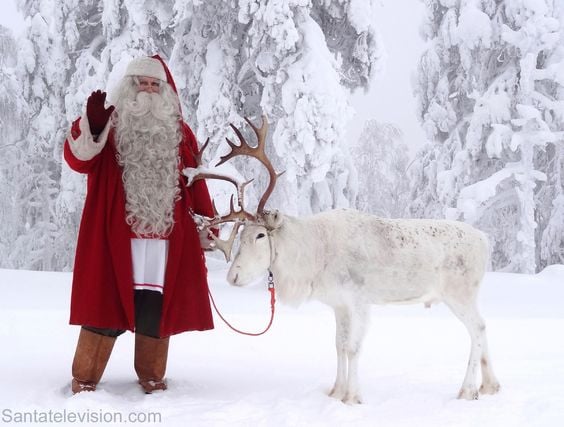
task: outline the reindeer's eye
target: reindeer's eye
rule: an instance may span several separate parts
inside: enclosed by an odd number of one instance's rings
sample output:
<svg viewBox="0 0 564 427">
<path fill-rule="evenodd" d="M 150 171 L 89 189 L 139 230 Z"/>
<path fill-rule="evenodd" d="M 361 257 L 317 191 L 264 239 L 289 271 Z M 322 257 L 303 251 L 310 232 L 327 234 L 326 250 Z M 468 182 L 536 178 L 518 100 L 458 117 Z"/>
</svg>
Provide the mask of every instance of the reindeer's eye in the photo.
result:
<svg viewBox="0 0 564 427">
<path fill-rule="evenodd" d="M 256 237 L 256 239 L 260 239 L 265 237 L 265 234 L 263 233 L 259 233 Z"/>
</svg>

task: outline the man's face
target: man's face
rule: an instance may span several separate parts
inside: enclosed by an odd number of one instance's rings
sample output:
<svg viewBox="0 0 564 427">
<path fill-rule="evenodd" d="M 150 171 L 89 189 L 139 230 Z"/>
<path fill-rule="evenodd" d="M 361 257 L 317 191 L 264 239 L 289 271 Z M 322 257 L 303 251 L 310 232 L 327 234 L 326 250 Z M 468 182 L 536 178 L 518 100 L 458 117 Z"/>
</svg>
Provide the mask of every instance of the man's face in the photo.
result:
<svg viewBox="0 0 564 427">
<path fill-rule="evenodd" d="M 160 93 L 160 81 L 157 79 L 151 77 L 139 76 L 138 79 L 139 82 L 137 86 L 138 91 L 140 92 L 142 91 L 150 93 Z"/>
</svg>

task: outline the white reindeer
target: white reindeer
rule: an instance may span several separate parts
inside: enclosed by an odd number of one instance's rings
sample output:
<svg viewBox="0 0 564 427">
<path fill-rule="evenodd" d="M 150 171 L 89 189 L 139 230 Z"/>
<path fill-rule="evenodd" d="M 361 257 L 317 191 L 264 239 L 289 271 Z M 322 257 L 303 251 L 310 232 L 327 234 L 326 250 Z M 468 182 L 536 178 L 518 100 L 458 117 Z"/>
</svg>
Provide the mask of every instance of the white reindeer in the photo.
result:
<svg viewBox="0 0 564 427">
<path fill-rule="evenodd" d="M 383 219 L 350 210 L 336 210 L 304 218 L 296 218 L 277 213 L 263 214 L 260 220 L 246 225 L 241 235 L 239 251 L 235 257 L 228 274 L 228 281 L 235 286 L 244 286 L 271 270 L 281 301 L 296 305 L 311 299 L 318 300 L 334 308 L 336 320 L 337 377 L 330 395 L 347 403 L 361 403 L 358 384 L 358 359 L 368 322 L 370 304 L 392 304 L 423 303 L 428 306 L 436 302 L 444 302 L 465 325 L 471 337 L 471 348 L 467 371 L 458 398 L 478 399 L 476 380 L 479 364 L 482 371 L 481 393 L 494 394 L 500 389 L 494 374 L 488 352 L 484 323 L 476 307 L 476 298 L 481 280 L 484 274 L 488 251 L 487 241 L 482 233 L 464 223 L 436 220 L 395 220 Z"/>
<path fill-rule="evenodd" d="M 271 182 L 259 205 L 257 215 L 252 215 L 242 208 L 236 212 L 232 202 L 230 214 L 215 220 L 213 224 L 238 219 L 245 219 L 245 226 L 240 237 L 240 246 L 228 273 L 228 281 L 234 286 L 243 286 L 271 271 L 281 302 L 297 305 L 307 300 L 319 300 L 334 309 L 336 321 L 337 374 L 335 384 L 329 395 L 350 404 L 361 402 L 358 380 L 358 360 L 368 323 L 370 304 L 394 304 L 423 303 L 427 306 L 437 302 L 444 302 L 467 328 L 471 339 L 471 348 L 467 370 L 458 398 L 478 399 L 479 393 L 494 394 L 501 388 L 494 374 L 489 356 L 484 322 L 477 309 L 476 300 L 489 252 L 487 240 L 483 233 L 464 223 L 444 220 L 384 219 L 351 210 L 335 210 L 303 218 L 292 217 L 276 212 L 265 212 L 263 207 L 274 186 L 276 175 L 264 152 L 266 120 L 258 130 L 247 120 L 254 130 L 259 141 L 258 147 L 250 148 L 239 131 L 233 126 L 241 141 L 240 147 L 230 143 L 232 151 L 222 162 L 236 155 L 244 154 L 259 158 L 269 170 Z M 228 258 L 238 227 L 238 222 L 228 241 L 216 240 Z M 482 382 L 479 392 L 475 381 L 481 365 Z M 197 178 L 211 176 L 201 173 Z"/>
</svg>

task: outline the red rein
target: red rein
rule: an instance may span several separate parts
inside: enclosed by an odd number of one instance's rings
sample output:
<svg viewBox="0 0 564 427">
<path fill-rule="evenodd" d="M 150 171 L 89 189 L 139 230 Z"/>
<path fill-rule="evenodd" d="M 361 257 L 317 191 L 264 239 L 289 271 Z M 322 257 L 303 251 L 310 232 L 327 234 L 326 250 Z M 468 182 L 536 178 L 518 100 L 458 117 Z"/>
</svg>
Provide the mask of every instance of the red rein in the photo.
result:
<svg viewBox="0 0 564 427">
<path fill-rule="evenodd" d="M 268 290 L 270 294 L 271 315 L 270 320 L 266 328 L 261 332 L 253 333 L 242 331 L 236 328 L 229 323 L 219 311 L 210 290 L 209 293 L 210 299 L 215 310 L 218 315 L 221 319 L 229 328 L 238 333 L 243 335 L 252 336 L 259 336 L 265 334 L 270 328 L 272 324 L 274 319 L 275 309 L 275 291 L 274 284 L 272 279 L 272 275 L 270 272 L 268 282 Z"/>
</svg>

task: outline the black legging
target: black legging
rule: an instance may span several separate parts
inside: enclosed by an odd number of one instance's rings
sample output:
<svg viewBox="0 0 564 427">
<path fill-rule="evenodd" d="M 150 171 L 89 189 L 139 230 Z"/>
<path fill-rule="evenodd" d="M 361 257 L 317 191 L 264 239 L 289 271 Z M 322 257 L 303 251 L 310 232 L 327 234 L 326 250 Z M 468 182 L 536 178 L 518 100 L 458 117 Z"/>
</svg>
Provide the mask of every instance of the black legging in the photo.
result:
<svg viewBox="0 0 564 427">
<path fill-rule="evenodd" d="M 147 290 L 135 290 L 134 294 L 135 314 L 135 332 L 144 335 L 156 338 L 160 338 L 159 333 L 162 308 L 163 295 L 159 292 Z M 106 328 L 100 328 L 84 325 L 82 326 L 84 329 L 106 336 L 117 337 L 125 332 L 126 330 Z"/>
</svg>

